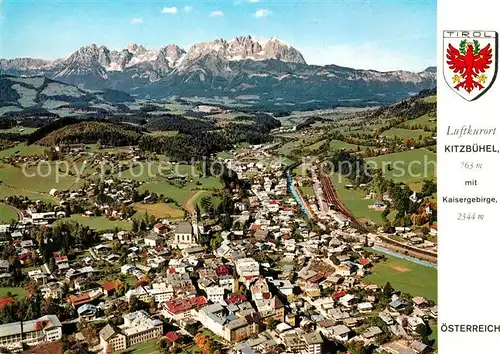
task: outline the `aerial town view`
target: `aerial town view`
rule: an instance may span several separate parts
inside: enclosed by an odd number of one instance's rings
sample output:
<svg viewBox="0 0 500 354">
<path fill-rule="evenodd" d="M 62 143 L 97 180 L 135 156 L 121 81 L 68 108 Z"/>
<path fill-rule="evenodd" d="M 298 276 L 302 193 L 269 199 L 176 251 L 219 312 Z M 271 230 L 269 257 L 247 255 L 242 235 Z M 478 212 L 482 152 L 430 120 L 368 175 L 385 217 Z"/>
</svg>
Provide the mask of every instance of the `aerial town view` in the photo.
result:
<svg viewBox="0 0 500 354">
<path fill-rule="evenodd" d="M 437 323 L 436 78 L 435 58 L 435 2 L 277 3 L 258 1 L 192 3 L 131 2 L 126 10 L 117 2 L 5 2 L 2 6 L 2 45 L 0 64 L 0 353 L 259 354 L 409 354 L 438 353 Z M 430 27 L 402 38 L 379 38 L 422 22 Z M 345 28 L 348 15 L 363 23 L 359 30 Z M 338 38 L 306 39 L 332 30 Z M 394 12 L 412 16 L 394 21 Z"/>
</svg>

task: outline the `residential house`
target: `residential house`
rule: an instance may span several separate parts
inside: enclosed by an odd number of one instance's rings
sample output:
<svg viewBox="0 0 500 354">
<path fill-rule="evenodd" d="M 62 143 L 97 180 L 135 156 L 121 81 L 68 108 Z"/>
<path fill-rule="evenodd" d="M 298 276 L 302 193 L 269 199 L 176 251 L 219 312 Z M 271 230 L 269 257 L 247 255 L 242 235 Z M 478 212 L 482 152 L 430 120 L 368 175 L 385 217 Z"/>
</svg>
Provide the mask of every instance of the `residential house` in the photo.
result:
<svg viewBox="0 0 500 354">
<path fill-rule="evenodd" d="M 158 247 L 162 239 L 157 235 L 153 233 L 150 234 L 144 237 L 144 242 L 146 246 L 151 247 Z"/>
<path fill-rule="evenodd" d="M 351 330 L 345 325 L 340 324 L 333 327 L 333 334 L 334 338 L 340 341 L 346 341 L 348 340 L 351 333 Z"/>
</svg>

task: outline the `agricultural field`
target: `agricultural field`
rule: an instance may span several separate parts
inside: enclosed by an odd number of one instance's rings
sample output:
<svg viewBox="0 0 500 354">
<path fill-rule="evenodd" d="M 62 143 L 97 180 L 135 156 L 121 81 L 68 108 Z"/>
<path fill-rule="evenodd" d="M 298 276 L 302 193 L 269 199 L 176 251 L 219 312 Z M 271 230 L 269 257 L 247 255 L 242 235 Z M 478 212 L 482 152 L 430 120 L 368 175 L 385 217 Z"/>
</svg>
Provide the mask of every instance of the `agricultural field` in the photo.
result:
<svg viewBox="0 0 500 354">
<path fill-rule="evenodd" d="M 424 137 L 428 137 L 432 136 L 432 132 L 427 132 L 423 130 L 414 130 L 398 128 L 392 128 L 382 133 L 381 136 L 388 138 L 397 138 L 403 140 L 409 139 L 413 139 L 418 140 L 421 135 L 424 139 Z"/>
<path fill-rule="evenodd" d="M 299 141 L 291 141 L 284 144 L 280 147 L 277 150 L 280 155 L 290 155 L 291 151 L 301 146 L 301 142 Z"/>
<path fill-rule="evenodd" d="M 68 218 L 60 219 L 53 224 L 57 225 L 58 222 L 65 222 L 71 220 L 78 222 L 82 225 L 87 226 L 97 231 L 113 230 L 117 228 L 120 230 L 130 230 L 132 227 L 132 223 L 128 221 L 122 220 L 110 220 L 103 216 L 86 217 L 86 216 L 75 214 Z"/>
<path fill-rule="evenodd" d="M 214 189 L 220 189 L 223 185 L 217 177 L 208 177 L 204 178 L 198 178 L 188 183 L 183 187 L 178 187 L 166 181 L 154 181 L 145 183 L 140 186 L 139 191 L 143 193 L 147 190 L 155 193 L 159 195 L 163 194 L 166 197 L 171 198 L 181 205 L 184 205 L 193 192 Z"/>
<path fill-rule="evenodd" d="M 345 177 L 338 173 L 333 173 L 332 178 L 333 184 L 345 206 L 359 219 L 366 219 L 374 222 L 377 224 L 382 224 L 381 212 L 370 210 L 368 207 L 373 204 L 374 200 L 370 199 L 365 199 L 365 194 L 360 191 L 352 189 L 348 189 L 344 186 L 350 182 Z"/>
<path fill-rule="evenodd" d="M 216 154 L 218 158 L 222 159 L 223 160 L 230 159 L 234 158 L 234 155 L 231 153 L 227 151 L 221 151 L 223 152 L 219 152 Z"/>
<path fill-rule="evenodd" d="M 373 134 L 378 128 L 383 127 L 386 123 L 387 125 L 388 120 L 384 120 L 384 122 L 382 123 L 374 123 L 376 122 L 365 123 L 364 125 L 356 126 L 352 126 L 352 122 L 355 122 L 353 121 L 348 121 L 344 124 L 335 129 L 335 131 L 337 131 L 345 135 L 364 134 Z"/>
<path fill-rule="evenodd" d="M 321 148 L 326 144 L 327 140 L 325 139 L 324 139 L 317 142 L 305 147 L 304 149 L 308 151 L 313 151 Z"/>
<path fill-rule="evenodd" d="M 30 134 L 35 131 L 37 130 L 37 128 L 25 127 L 21 126 L 17 126 L 7 129 L 0 129 L 0 134 L 5 133 L 10 133 L 26 135 L 26 134 Z"/>
<path fill-rule="evenodd" d="M 389 281 L 394 289 L 408 293 L 414 296 L 422 296 L 431 300 L 437 303 L 437 270 L 432 268 L 421 265 L 402 259 L 384 254 L 387 258 L 387 260 L 380 262 L 373 267 L 371 274 L 364 278 L 365 281 L 383 286 Z"/>
<path fill-rule="evenodd" d="M 128 161 L 126 166 L 130 166 L 130 168 L 123 171 L 117 172 L 115 175 L 116 178 L 125 179 L 130 179 L 138 181 L 147 181 L 152 179 L 159 175 L 165 176 L 171 174 L 171 169 L 169 165 L 158 162 L 145 162 L 135 163 L 132 165 L 128 164 Z"/>
<path fill-rule="evenodd" d="M 46 148 L 40 145 L 35 144 L 29 145 L 24 144 L 26 143 L 21 143 L 11 148 L 3 150 L 0 151 L 0 158 L 8 157 L 17 155 L 21 156 L 42 155 L 44 152 Z"/>
<path fill-rule="evenodd" d="M 219 120 L 228 120 L 233 122 L 234 123 L 238 123 L 238 121 L 232 121 L 234 118 L 243 116 L 244 117 L 252 117 L 252 115 L 246 113 L 235 111 L 231 112 L 225 113 L 220 113 L 209 115 L 208 118 L 211 118 Z M 243 122 L 244 124 L 244 121 L 240 121 L 240 123 Z"/>
<path fill-rule="evenodd" d="M 213 206 L 216 207 L 220 204 L 222 200 L 221 197 L 212 195 L 210 194 L 212 193 L 204 191 L 199 194 L 196 197 L 194 202 L 196 203 L 202 212 L 205 212 L 201 202 L 204 197 L 209 196 L 210 196 L 211 200 Z"/>
<path fill-rule="evenodd" d="M 435 95 L 433 96 L 429 96 L 424 98 L 423 101 L 427 103 L 436 103 L 437 101 L 437 96 Z"/>
<path fill-rule="evenodd" d="M 42 163 L 44 164 L 30 165 L 23 168 L 5 164 L 0 164 L 0 180 L 2 184 L 23 191 L 30 191 L 48 193 L 53 188 L 61 190 L 77 189 L 83 185 L 83 180 L 78 181 L 78 177 L 67 174 L 66 171 L 59 171 L 54 163 Z"/>
<path fill-rule="evenodd" d="M 159 136 L 170 137 L 178 135 L 178 131 L 152 131 L 150 134 L 154 136 Z"/>
<path fill-rule="evenodd" d="M 401 125 L 406 126 L 425 126 L 429 128 L 433 129 L 437 127 L 436 117 L 432 117 L 427 114 L 426 114 L 422 116 L 421 117 L 409 120 L 401 124 Z"/>
<path fill-rule="evenodd" d="M 387 179 L 391 179 L 395 182 L 403 182 L 407 184 L 411 184 L 420 182 L 425 179 L 436 179 L 436 154 L 426 149 L 422 148 L 421 149 L 417 149 L 369 158 L 367 160 L 370 164 L 372 166 L 383 169 L 384 175 Z"/>
<path fill-rule="evenodd" d="M 22 195 L 27 197 L 31 200 L 34 201 L 40 200 L 52 204 L 58 204 L 57 199 L 47 194 L 40 193 L 32 191 L 21 190 L 0 184 L 0 201 L 10 196 L 17 196 Z"/>
<path fill-rule="evenodd" d="M 368 146 L 359 145 L 348 143 L 338 140 L 333 139 L 330 141 L 329 148 L 331 150 L 340 150 L 344 149 L 347 150 L 353 150 L 355 151 L 359 149 L 362 150 L 369 148 Z"/>
<path fill-rule="evenodd" d="M 153 215 L 157 218 L 161 218 L 182 219 L 184 216 L 184 211 L 178 207 L 174 204 L 170 203 L 160 203 L 150 204 L 136 203 L 132 205 L 137 212 L 133 217 L 139 218 L 143 216 L 147 213 L 149 216 Z"/>
<path fill-rule="evenodd" d="M 286 136 L 293 139 L 285 143 L 277 149 L 278 153 L 281 155 L 289 155 L 294 149 L 303 147 L 312 144 L 318 137 L 315 135 L 306 135 L 297 133 Z"/>
</svg>

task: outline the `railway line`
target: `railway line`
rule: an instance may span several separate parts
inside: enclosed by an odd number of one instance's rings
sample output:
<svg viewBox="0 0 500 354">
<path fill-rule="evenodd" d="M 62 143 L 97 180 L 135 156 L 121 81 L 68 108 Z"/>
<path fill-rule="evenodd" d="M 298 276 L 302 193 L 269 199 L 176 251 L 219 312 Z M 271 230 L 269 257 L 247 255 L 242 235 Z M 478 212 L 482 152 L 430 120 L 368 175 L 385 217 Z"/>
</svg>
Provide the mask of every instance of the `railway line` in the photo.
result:
<svg viewBox="0 0 500 354">
<path fill-rule="evenodd" d="M 321 169 L 319 173 L 319 178 L 322 188 L 323 192 L 326 202 L 339 212 L 349 219 L 353 225 L 361 232 L 368 233 L 369 231 L 364 225 L 360 223 L 357 219 L 350 211 L 342 202 L 335 188 L 334 187 L 330 177 Z"/>
<path fill-rule="evenodd" d="M 319 177 L 321 185 L 326 202 L 351 221 L 353 225 L 362 233 L 369 233 L 370 231 L 362 224 L 358 220 L 342 202 L 329 176 L 322 170 L 320 170 Z M 436 264 L 437 262 L 437 255 L 435 252 L 410 246 L 393 240 L 381 234 L 377 234 L 377 240 L 375 244 L 383 248 L 385 248 L 401 254 L 404 254 Z"/>
</svg>

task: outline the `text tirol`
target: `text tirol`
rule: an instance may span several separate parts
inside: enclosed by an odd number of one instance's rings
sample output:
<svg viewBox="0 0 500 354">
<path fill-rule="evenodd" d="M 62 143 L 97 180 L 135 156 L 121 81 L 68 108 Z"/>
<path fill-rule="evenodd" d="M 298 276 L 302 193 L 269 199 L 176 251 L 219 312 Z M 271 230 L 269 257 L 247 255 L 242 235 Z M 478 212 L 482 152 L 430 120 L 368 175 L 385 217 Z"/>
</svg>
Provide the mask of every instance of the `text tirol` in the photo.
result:
<svg viewBox="0 0 500 354">
<path fill-rule="evenodd" d="M 444 31 L 444 37 L 447 38 L 494 38 L 497 32 L 493 31 L 482 31 L 478 30 L 470 31 L 462 31 L 460 30 L 452 31 L 446 30 L 448 31 Z"/>
</svg>

